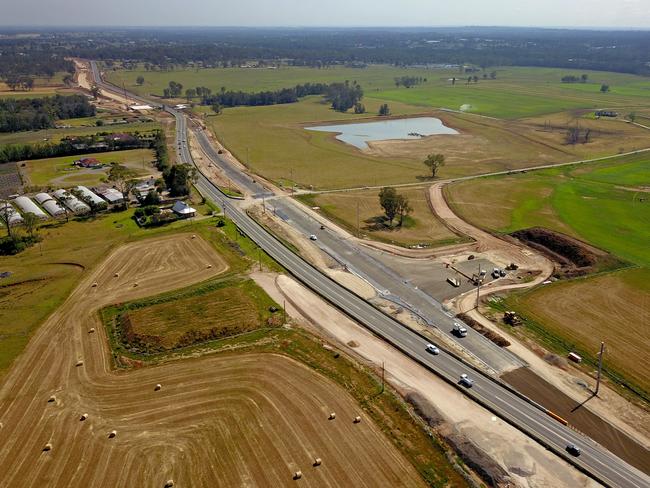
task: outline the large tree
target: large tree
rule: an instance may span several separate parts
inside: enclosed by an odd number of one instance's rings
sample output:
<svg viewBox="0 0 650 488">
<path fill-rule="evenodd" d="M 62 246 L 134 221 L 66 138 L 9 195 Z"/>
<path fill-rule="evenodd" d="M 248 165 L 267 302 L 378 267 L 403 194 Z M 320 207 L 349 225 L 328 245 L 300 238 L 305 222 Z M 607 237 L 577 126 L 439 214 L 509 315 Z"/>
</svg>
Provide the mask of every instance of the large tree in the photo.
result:
<svg viewBox="0 0 650 488">
<path fill-rule="evenodd" d="M 445 162 L 445 156 L 442 154 L 429 154 L 425 160 L 424 159 L 424 164 L 431 170 L 432 178 L 436 178 L 437 170 L 442 166 L 444 166 Z"/>
<path fill-rule="evenodd" d="M 108 181 L 112 183 L 118 191 L 122 192 L 126 208 L 128 208 L 129 196 L 135 186 L 137 173 L 132 169 L 117 163 L 112 163 L 111 167 L 108 174 Z"/>
<path fill-rule="evenodd" d="M 141 75 L 139 75 L 136 80 L 137 85 L 141 86 L 143 85 L 145 80 L 143 76 Z"/>
<path fill-rule="evenodd" d="M 196 174 L 196 169 L 188 165 L 177 164 L 170 167 L 163 175 L 166 184 L 172 197 L 183 196 L 189 195 L 191 186 Z"/>
<path fill-rule="evenodd" d="M 398 194 L 397 197 L 397 202 L 396 209 L 399 216 L 399 224 L 400 228 L 403 225 L 404 217 L 410 214 L 413 210 L 409 203 L 408 197 L 404 195 Z"/>
<path fill-rule="evenodd" d="M 26 231 L 32 239 L 34 238 L 38 222 L 38 218 L 34 213 L 28 212 L 23 215 L 25 229 Z"/>
<path fill-rule="evenodd" d="M 395 188 L 391 187 L 385 187 L 380 190 L 379 197 L 379 201 L 380 205 L 384 211 L 385 215 L 389 222 L 389 224 L 392 228 L 392 223 L 394 219 L 398 212 L 398 204 L 399 206 L 398 196 Z"/>
</svg>

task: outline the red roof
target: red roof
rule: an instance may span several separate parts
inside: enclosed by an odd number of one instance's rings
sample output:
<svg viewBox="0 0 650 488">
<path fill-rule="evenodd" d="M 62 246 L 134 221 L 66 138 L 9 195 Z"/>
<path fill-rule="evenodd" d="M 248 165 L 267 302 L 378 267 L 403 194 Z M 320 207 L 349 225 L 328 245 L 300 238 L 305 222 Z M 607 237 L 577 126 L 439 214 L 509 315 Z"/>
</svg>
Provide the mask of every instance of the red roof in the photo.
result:
<svg viewBox="0 0 650 488">
<path fill-rule="evenodd" d="M 88 164 L 100 164 L 100 161 L 95 158 L 90 157 L 88 158 L 82 158 L 79 160 L 81 163 Z"/>
</svg>

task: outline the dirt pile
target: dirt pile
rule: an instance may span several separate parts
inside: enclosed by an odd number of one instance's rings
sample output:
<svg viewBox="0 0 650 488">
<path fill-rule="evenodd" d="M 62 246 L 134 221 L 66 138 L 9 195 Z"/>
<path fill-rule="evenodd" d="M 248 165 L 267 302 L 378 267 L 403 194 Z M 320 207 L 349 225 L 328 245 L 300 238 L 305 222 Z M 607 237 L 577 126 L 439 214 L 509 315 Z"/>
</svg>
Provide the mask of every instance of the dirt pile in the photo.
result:
<svg viewBox="0 0 650 488">
<path fill-rule="evenodd" d="M 505 338 L 499 334 L 489 329 L 481 324 L 476 320 L 464 313 L 460 313 L 455 316 L 491 341 L 501 347 L 507 347 L 512 344 Z"/>
<path fill-rule="evenodd" d="M 608 268 L 616 266 L 618 260 L 606 252 L 589 245 L 575 238 L 547 229 L 539 227 L 534 227 L 513 232 L 511 236 L 544 254 L 556 264 L 554 274 L 558 278 L 565 278 L 579 276 L 594 272 L 603 268 Z"/>
</svg>

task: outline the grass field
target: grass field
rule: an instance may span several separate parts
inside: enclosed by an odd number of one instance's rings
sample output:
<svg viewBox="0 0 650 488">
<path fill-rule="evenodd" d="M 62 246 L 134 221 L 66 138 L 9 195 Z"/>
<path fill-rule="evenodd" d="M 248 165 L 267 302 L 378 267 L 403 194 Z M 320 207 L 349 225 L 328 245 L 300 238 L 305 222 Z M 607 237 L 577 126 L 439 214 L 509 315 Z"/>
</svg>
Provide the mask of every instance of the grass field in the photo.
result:
<svg viewBox="0 0 650 488">
<path fill-rule="evenodd" d="M 146 149 L 134 149 L 136 150 L 117 151 L 35 160 L 31 160 L 23 163 L 31 186 L 43 186 L 66 187 L 78 185 L 94 186 L 100 183 L 107 175 L 108 168 L 94 169 L 77 168 L 72 165 L 74 161 L 84 157 L 92 157 L 107 165 L 114 162 L 125 165 L 137 171 L 140 176 L 158 174 L 157 170 L 151 164 L 154 158 L 152 150 Z"/>
<path fill-rule="evenodd" d="M 406 246 L 420 244 L 433 246 L 460 242 L 461 238 L 454 234 L 435 217 L 430 209 L 426 195 L 427 188 L 400 188 L 397 192 L 408 197 L 410 205 L 414 210 L 405 220 L 404 224 L 401 228 L 396 226 L 398 220 L 392 230 L 383 224 L 383 211 L 379 205 L 378 190 L 370 190 L 302 195 L 297 197 L 307 205 L 320 207 L 319 212 L 341 225 L 353 234 L 357 235 L 357 204 L 359 209 L 359 219 L 361 235 L 385 242 Z"/>
<path fill-rule="evenodd" d="M 451 185 L 445 192 L 453 209 L 463 218 L 487 230 L 508 233 L 527 227 L 542 226 L 572 235 L 610 252 L 618 257 L 641 266 L 650 266 L 650 196 L 641 188 L 650 186 L 650 155 L 637 155 L 606 162 L 566 167 L 532 173 L 477 179 Z"/>
<path fill-rule="evenodd" d="M 270 311 L 271 307 L 279 308 L 253 280 L 232 279 L 218 281 L 190 289 L 119 306 L 118 313 L 122 315 L 122 320 L 128 320 L 135 334 L 148 338 L 149 345 L 159 345 L 164 351 L 188 344 L 187 336 L 193 335 L 195 343 L 200 341 L 220 339 L 248 332 L 279 323 L 270 319 L 275 316 Z"/>
<path fill-rule="evenodd" d="M 597 353 L 601 341 L 606 342 L 605 370 L 611 375 L 642 389 L 645 393 L 646 398 L 650 398 L 650 379 L 647 373 L 647 356 L 650 325 L 650 268 L 637 268 L 589 278 L 560 282 L 522 294 L 515 294 L 506 299 L 506 308 L 515 310 L 525 318 L 532 320 L 535 324 L 525 325 L 545 344 L 563 355 L 574 350 L 593 365 L 597 362 Z"/>
<path fill-rule="evenodd" d="M 73 91 L 65 88 L 63 82 L 63 78 L 66 73 L 60 72 L 55 74 L 52 78 L 34 78 L 34 88 L 29 91 L 13 91 L 4 83 L 0 81 L 0 98 L 35 98 L 54 95 L 60 92 L 64 93 L 66 92 L 73 93 Z"/>
</svg>

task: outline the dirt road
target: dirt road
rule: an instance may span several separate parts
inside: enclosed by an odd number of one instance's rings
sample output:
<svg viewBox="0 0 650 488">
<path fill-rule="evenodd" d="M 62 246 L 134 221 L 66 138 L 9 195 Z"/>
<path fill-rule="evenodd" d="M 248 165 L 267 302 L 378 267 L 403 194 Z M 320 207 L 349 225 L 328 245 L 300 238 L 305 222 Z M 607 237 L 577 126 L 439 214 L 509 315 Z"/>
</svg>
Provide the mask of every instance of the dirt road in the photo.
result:
<svg viewBox="0 0 650 488">
<path fill-rule="evenodd" d="M 8 375 L 0 391 L 0 471 L 4 486 L 87 487 L 91 486 L 160 487 L 173 478 L 175 486 L 292 485 L 293 471 L 303 470 L 303 486 L 422 486 L 417 473 L 384 438 L 376 426 L 364 418 L 360 425 L 351 422 L 361 409 L 336 385 L 298 363 L 280 356 L 221 354 L 128 371 L 113 371 L 105 332 L 96 311 L 107 304 L 148 296 L 208 279 L 226 270 L 226 264 L 204 240 L 185 234 L 127 244 L 111 255 L 98 269 L 84 279 L 63 305 L 41 326 Z M 323 466 L 312 468 L 313 457 L 322 457 Z M 327 420 L 330 411 L 338 413 L 336 421 Z M 157 383 L 162 383 L 161 391 L 153 391 Z M 52 450 L 43 450 L 49 442 Z"/>
</svg>

